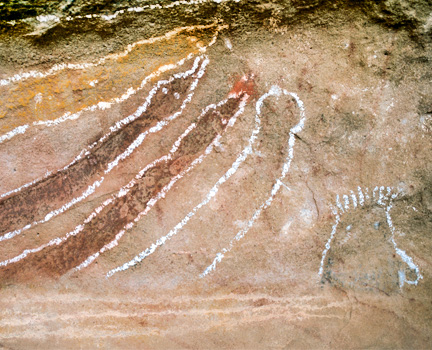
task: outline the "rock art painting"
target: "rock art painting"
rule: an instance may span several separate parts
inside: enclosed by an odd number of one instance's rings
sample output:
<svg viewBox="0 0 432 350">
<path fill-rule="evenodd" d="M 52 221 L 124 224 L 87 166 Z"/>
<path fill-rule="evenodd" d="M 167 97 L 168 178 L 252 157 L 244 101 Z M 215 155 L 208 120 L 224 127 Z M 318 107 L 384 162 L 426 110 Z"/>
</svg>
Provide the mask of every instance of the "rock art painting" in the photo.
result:
<svg viewBox="0 0 432 350">
<path fill-rule="evenodd" d="M 20 254 L 1 263 L 5 267 L 3 278 L 10 276 L 16 278 L 21 272 L 34 274 L 33 269 L 54 276 L 63 274 L 72 268 L 80 269 L 88 265 L 101 253 L 117 245 L 122 235 L 153 207 L 158 200 L 181 178 L 210 153 L 226 128 L 233 125 L 237 116 L 241 113 L 249 96 L 247 92 L 251 88 L 249 78 L 243 78 L 226 99 L 214 105 L 207 106 L 197 118 L 174 143 L 169 153 L 155 160 L 141 169 L 135 178 L 93 211 L 85 221 L 63 237 L 54 239 L 39 247 L 25 250 Z M 205 72 L 205 68 L 209 61 L 204 55 L 196 58 L 190 70 L 175 74 L 169 79 L 160 81 L 151 90 L 145 101 L 134 113 L 110 127 L 110 131 L 85 149 L 67 166 L 43 180 L 13 191 L 11 196 L 4 199 L 1 204 L 3 217 L 2 221 L 8 231 L 1 236 L 2 240 L 10 239 L 35 226 L 48 221 L 92 194 L 110 172 L 114 168 L 137 148 L 148 134 L 158 132 L 181 114 L 187 103 L 191 101 L 194 91 Z M 94 236 L 94 232 L 101 232 L 101 237 Z M 104 176 L 94 176 L 103 172 Z M 22 222 L 29 222 L 24 227 Z M 91 184 L 82 183 L 89 180 Z M 158 120 L 164 114 L 168 115 Z"/>
<path fill-rule="evenodd" d="M 343 215 L 351 211 L 368 209 L 374 206 L 380 207 L 385 214 L 385 223 L 388 227 L 389 232 L 383 236 L 393 248 L 392 258 L 398 257 L 405 266 L 401 266 L 397 273 L 400 289 L 406 284 L 415 285 L 423 278 L 418 267 L 410 256 L 403 250 L 398 247 L 395 238 L 396 231 L 390 213 L 393 205 L 393 201 L 397 198 L 399 193 L 395 191 L 392 187 L 377 186 L 369 191 L 369 188 L 362 189 L 359 185 L 356 192 L 352 191 L 346 195 L 341 196 L 337 195 L 335 204 L 332 209 L 335 219 L 329 239 L 322 254 L 319 276 L 332 283 L 334 277 L 330 267 L 333 263 L 333 259 L 328 256 L 332 244 L 337 236 L 341 239 L 340 246 L 344 246 L 351 240 L 361 241 L 362 237 L 353 237 L 353 234 L 351 225 L 346 226 L 345 231 L 337 235 L 338 228 Z M 375 254 L 381 255 L 383 253 L 373 251 L 377 238 L 368 238 L 367 244 L 371 245 L 366 253 L 371 255 L 367 260 L 373 259 Z M 381 274 L 383 279 L 393 275 L 388 271 L 377 271 L 369 276 L 374 279 L 378 279 L 377 284 L 379 285 Z M 377 232 L 383 224 L 377 220 L 374 224 L 374 228 Z M 352 276 L 356 275 L 356 271 L 349 271 Z M 379 270 L 386 264 L 381 264 L 377 266 Z M 361 281 L 364 285 L 368 285 L 369 281 Z M 407 274 L 413 275 L 412 279 L 407 278 Z M 400 264 L 392 263 L 395 268 Z M 366 273 L 364 278 L 368 277 Z M 364 270 L 364 266 L 360 269 Z M 351 282 L 352 286 L 355 283 Z"/>
<path fill-rule="evenodd" d="M 36 1 L 5 1 L 0 4 L 0 349 L 13 349 L 385 349 L 427 349 L 431 348 L 432 184 L 431 96 L 432 6 L 428 1 L 366 1 L 362 2 L 205 0 L 115 1 L 94 0 Z"/>
<path fill-rule="evenodd" d="M 296 94 L 287 92 L 286 90 L 282 90 L 277 86 L 273 86 L 269 91 L 258 99 L 256 106 L 255 126 L 249 139 L 248 145 L 244 148 L 230 168 L 227 171 L 215 184 L 210 190 L 203 201 L 193 208 L 167 235 L 160 238 L 148 248 L 135 257 L 130 261 L 108 272 L 107 276 L 109 277 L 118 272 L 123 271 L 135 265 L 154 252 L 158 246 L 162 245 L 173 236 L 177 234 L 199 210 L 199 209 L 208 204 L 213 197 L 216 196 L 220 186 L 228 180 L 236 172 L 239 167 L 253 151 L 253 146 L 260 131 L 261 119 L 261 107 L 264 100 L 271 96 L 275 96 L 288 95 L 295 99 L 300 112 L 300 119 L 298 124 L 291 129 L 288 139 L 288 156 L 282 167 L 282 173 L 280 177 L 276 179 L 269 198 L 262 204 L 261 204 L 248 223 L 247 228 L 240 231 L 236 235 L 229 243 L 229 248 L 224 248 L 222 253 L 218 253 L 212 264 L 199 276 L 204 277 L 216 268 L 216 262 L 221 262 L 224 253 L 230 252 L 234 245 L 234 240 L 238 241 L 245 236 L 247 232 L 253 225 L 255 220 L 257 220 L 263 210 L 270 206 L 273 199 L 283 184 L 282 180 L 285 178 L 289 170 L 290 164 L 293 158 L 293 150 L 295 143 L 295 133 L 302 130 L 306 118 L 304 112 L 304 107 L 302 102 Z M 242 91 L 240 86 L 234 88 L 234 91 L 238 90 Z"/>
</svg>

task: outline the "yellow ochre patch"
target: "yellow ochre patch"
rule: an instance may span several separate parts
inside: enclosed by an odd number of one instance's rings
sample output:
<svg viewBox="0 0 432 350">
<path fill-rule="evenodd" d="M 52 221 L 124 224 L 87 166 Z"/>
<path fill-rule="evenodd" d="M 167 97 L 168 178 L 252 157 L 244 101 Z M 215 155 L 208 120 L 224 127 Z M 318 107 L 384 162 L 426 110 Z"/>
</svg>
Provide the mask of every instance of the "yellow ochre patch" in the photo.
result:
<svg viewBox="0 0 432 350">
<path fill-rule="evenodd" d="M 0 88 L 0 96 L 3 102 L 0 107 L 0 132 L 4 134 L 19 126 L 37 121 L 54 120 L 68 113 L 74 114 L 88 107 L 120 97 L 131 88 L 136 89 L 146 77 L 160 67 L 177 62 L 191 54 L 197 54 L 203 46 L 208 46 L 220 28 L 215 24 L 210 25 L 177 28 L 161 36 L 142 40 L 127 46 L 124 51 L 106 56 L 96 60 L 92 64 L 85 63 L 78 69 L 79 63 L 75 64 L 75 68 L 66 67 L 51 74 L 46 74 L 42 77 L 31 77 L 27 79 L 23 79 Z"/>
</svg>

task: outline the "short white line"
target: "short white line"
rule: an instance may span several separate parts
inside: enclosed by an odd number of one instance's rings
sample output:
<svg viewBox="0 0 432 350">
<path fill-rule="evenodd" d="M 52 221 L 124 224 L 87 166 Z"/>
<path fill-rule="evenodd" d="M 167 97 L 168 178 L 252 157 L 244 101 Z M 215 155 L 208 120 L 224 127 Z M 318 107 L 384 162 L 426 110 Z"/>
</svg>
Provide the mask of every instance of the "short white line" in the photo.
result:
<svg viewBox="0 0 432 350">
<path fill-rule="evenodd" d="M 379 189 L 379 196 L 377 202 L 378 204 L 383 206 L 384 204 L 383 200 L 385 199 L 384 190 L 384 186 L 381 186 Z"/>
<path fill-rule="evenodd" d="M 353 203 L 354 209 L 357 208 L 357 198 L 354 192 L 351 190 L 350 192 L 352 201 Z"/>
<path fill-rule="evenodd" d="M 377 195 L 376 194 L 379 189 L 379 188 L 380 187 L 376 186 L 373 191 L 373 199 L 376 200 L 377 199 Z"/>
<path fill-rule="evenodd" d="M 360 206 L 364 206 L 365 200 L 364 195 L 360 186 L 358 186 L 357 190 L 358 188 L 359 202 Z"/>
<path fill-rule="evenodd" d="M 370 199 L 369 192 L 369 188 L 366 188 L 365 193 L 365 197 L 368 201 Z"/>
<path fill-rule="evenodd" d="M 336 197 L 336 204 L 339 209 L 343 214 L 344 210 L 341 204 L 340 199 L 338 194 Z"/>
<path fill-rule="evenodd" d="M 349 197 L 347 195 L 343 195 L 344 202 L 344 206 L 345 210 L 349 211 L 347 210 L 351 209 L 349 207 Z"/>
<path fill-rule="evenodd" d="M 292 191 L 291 190 L 286 184 L 281 181 L 280 181 L 282 186 L 288 190 L 288 191 Z"/>
</svg>

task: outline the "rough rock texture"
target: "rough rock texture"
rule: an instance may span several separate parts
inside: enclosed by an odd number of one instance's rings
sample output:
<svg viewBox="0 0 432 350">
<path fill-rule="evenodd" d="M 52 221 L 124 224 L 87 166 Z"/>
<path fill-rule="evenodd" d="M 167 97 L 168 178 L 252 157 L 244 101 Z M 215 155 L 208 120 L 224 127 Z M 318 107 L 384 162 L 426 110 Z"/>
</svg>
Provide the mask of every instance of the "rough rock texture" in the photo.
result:
<svg viewBox="0 0 432 350">
<path fill-rule="evenodd" d="M 428 1 L 174 1 L 2 1 L 0 9 L 0 349 L 144 348 L 149 349 L 237 349 L 384 348 L 429 349 L 432 345 L 432 237 L 432 4 Z"/>
</svg>

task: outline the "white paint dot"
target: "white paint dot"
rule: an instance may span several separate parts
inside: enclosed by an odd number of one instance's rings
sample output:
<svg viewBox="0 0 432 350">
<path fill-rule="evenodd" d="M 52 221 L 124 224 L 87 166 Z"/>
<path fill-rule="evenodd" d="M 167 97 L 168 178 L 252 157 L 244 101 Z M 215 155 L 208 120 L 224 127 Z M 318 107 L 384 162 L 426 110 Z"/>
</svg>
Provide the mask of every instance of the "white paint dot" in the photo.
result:
<svg viewBox="0 0 432 350">
<path fill-rule="evenodd" d="M 35 95 L 34 99 L 36 104 L 38 104 L 42 102 L 42 95 L 43 94 L 39 93 Z"/>
<path fill-rule="evenodd" d="M 227 38 L 224 39 L 225 45 L 231 52 L 232 48 L 232 44 L 231 41 Z"/>
</svg>

